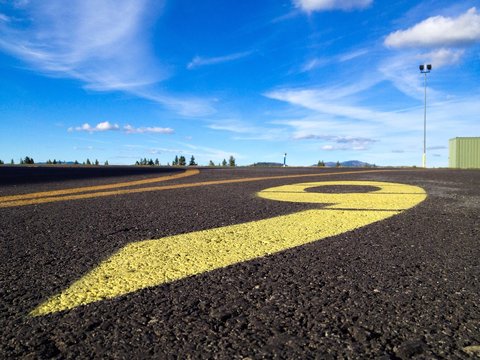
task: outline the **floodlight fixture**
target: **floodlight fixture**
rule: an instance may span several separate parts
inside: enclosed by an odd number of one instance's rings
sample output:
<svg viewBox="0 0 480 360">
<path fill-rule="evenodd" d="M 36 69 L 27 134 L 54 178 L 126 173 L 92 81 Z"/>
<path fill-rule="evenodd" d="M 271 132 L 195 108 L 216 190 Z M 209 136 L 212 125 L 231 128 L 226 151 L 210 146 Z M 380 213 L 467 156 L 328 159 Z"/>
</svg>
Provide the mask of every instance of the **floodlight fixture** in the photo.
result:
<svg viewBox="0 0 480 360">
<path fill-rule="evenodd" d="M 427 96 L 427 73 L 428 73 L 432 70 L 432 66 L 431 64 L 427 64 L 425 65 L 419 65 L 420 72 L 425 75 L 424 76 L 424 134 L 423 149 L 423 153 L 422 164 L 425 169 L 426 167 L 426 118 Z"/>
</svg>

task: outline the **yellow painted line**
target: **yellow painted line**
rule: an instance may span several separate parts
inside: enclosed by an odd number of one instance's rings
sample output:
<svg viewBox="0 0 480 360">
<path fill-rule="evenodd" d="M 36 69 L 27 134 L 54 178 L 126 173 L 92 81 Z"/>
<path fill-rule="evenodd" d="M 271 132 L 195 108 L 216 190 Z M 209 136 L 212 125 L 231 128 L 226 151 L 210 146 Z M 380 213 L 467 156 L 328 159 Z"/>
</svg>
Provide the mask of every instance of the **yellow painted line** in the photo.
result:
<svg viewBox="0 0 480 360">
<path fill-rule="evenodd" d="M 301 202 L 318 203 L 322 195 L 339 195 L 325 198 L 329 205 L 322 209 L 309 210 L 273 218 L 217 228 L 133 243 L 127 245 L 104 261 L 65 290 L 49 299 L 30 312 L 31 316 L 39 316 L 70 309 L 93 302 L 116 297 L 148 287 L 156 286 L 187 277 L 267 255 L 336 235 L 388 218 L 416 205 L 426 198 L 425 192 L 419 187 L 392 183 L 372 182 L 341 181 L 337 182 L 315 182 L 306 184 L 290 185 L 267 189 L 258 193 L 259 197 L 270 198 L 274 193 L 282 201 L 298 201 L 297 194 L 303 194 Z M 366 185 L 380 187 L 379 193 L 384 200 L 374 199 L 375 205 L 383 209 L 371 210 L 371 198 L 368 193 L 340 194 L 322 194 L 305 192 L 306 188 L 327 185 Z M 341 210 L 336 207 L 341 207 L 348 210 Z"/>
<path fill-rule="evenodd" d="M 186 188 L 237 183 L 261 181 L 267 180 L 288 179 L 307 177 L 313 177 L 339 175 L 358 174 L 377 172 L 391 172 L 395 170 L 364 170 L 360 171 L 351 171 L 327 173 L 299 174 L 293 175 L 287 175 L 260 177 L 234 179 L 220 180 L 182 184 L 159 186 L 138 188 L 136 189 L 128 189 L 90 193 L 73 195 L 59 196 L 48 196 L 32 199 L 23 199 L 5 202 L 0 202 L 0 208 L 23 206 L 37 204 L 74 200 L 86 199 L 109 196 L 131 194 L 136 193 L 168 190 Z"/>
<path fill-rule="evenodd" d="M 31 199 L 46 198 L 55 196 L 64 195 L 87 192 L 110 189 L 128 187 L 153 183 L 188 177 L 199 173 L 199 169 L 191 169 L 179 174 L 170 175 L 159 177 L 133 181 L 101 185 L 85 187 L 73 188 L 50 191 L 32 193 L 8 196 L 0 196 L 0 203 L 3 202 Z"/>
</svg>

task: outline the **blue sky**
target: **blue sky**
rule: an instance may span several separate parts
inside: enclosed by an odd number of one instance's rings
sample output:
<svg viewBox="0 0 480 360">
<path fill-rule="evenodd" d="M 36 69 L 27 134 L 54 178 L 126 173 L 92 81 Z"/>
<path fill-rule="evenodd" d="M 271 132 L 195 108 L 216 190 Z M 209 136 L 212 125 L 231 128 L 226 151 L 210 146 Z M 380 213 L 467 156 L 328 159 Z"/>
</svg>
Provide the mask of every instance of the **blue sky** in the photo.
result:
<svg viewBox="0 0 480 360">
<path fill-rule="evenodd" d="M 459 136 L 480 136 L 480 1 L 470 1 L 288 0 L 195 1 L 99 0 L 57 0 L 0 0 L 0 159 L 8 161 L 29 155 L 38 162 L 54 159 L 84 161 L 87 157 L 112 164 L 131 164 L 141 157 L 158 158 L 163 165 L 172 161 L 175 155 L 194 156 L 200 164 L 218 163 L 232 154 L 241 166 L 259 162 L 282 162 L 285 151 L 289 165 L 313 165 L 319 160 L 332 161 L 360 160 L 381 165 L 422 165 L 424 87 L 418 64 L 431 63 L 434 70 L 428 75 L 427 144 L 427 166 L 432 167 L 448 166 L 448 139 Z"/>
</svg>

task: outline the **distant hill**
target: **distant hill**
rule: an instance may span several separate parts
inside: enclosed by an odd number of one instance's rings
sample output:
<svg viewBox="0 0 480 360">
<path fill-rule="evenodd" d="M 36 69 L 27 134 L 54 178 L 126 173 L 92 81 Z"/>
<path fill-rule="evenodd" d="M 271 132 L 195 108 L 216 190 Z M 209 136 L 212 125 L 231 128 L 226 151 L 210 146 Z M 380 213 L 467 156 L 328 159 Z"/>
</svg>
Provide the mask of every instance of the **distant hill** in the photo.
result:
<svg viewBox="0 0 480 360">
<path fill-rule="evenodd" d="M 348 160 L 350 161 L 345 161 L 340 163 L 341 167 L 373 167 L 374 165 L 364 162 L 356 160 Z M 336 167 L 337 162 L 326 162 L 325 165 L 327 167 Z"/>
</svg>

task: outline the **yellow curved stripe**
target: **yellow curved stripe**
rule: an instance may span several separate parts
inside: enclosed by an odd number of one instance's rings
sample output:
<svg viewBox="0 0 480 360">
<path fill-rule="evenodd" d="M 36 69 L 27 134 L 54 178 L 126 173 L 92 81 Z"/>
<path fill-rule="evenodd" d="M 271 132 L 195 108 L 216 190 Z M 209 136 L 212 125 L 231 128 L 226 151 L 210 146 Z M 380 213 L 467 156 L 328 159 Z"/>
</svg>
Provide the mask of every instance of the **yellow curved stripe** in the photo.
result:
<svg viewBox="0 0 480 360">
<path fill-rule="evenodd" d="M 191 169 L 182 173 L 153 178 L 117 183 L 93 186 L 85 187 L 73 188 L 50 191 L 32 193 L 0 197 L 0 203 L 19 200 L 32 199 L 45 198 L 57 196 L 102 190 L 135 186 L 165 181 L 187 177 L 198 174 L 200 170 L 196 169 Z"/>
<path fill-rule="evenodd" d="M 404 210 L 413 206 L 425 198 L 425 194 L 424 190 L 416 186 L 394 183 L 382 182 L 378 190 L 365 193 L 321 193 L 321 187 L 326 186 L 369 186 L 378 187 L 379 182 L 369 181 L 329 181 L 331 182 L 313 183 L 307 183 L 274 187 L 257 193 L 262 198 L 279 201 L 283 201 L 305 203 L 311 203 L 332 204 L 327 208 L 336 209 L 359 209 Z M 305 189 L 319 187 L 320 192 L 306 192 Z"/>
<path fill-rule="evenodd" d="M 316 177 L 338 175 L 358 174 L 387 171 L 391 172 L 395 170 L 366 170 L 362 171 L 350 171 L 327 173 L 299 174 L 293 175 L 287 175 L 260 177 L 232 179 L 211 181 L 163 186 L 146 187 L 135 189 L 128 189 L 109 191 L 97 192 L 82 194 L 59 196 L 46 196 L 33 199 L 21 199 L 17 200 L 0 202 L 0 208 L 12 207 L 46 203 L 74 200 L 86 199 L 109 196 L 120 195 L 145 192 L 160 191 L 175 189 L 206 186 L 259 181 L 285 179 L 289 179 L 307 177 Z M 55 193 L 53 192 L 44 192 L 44 194 L 49 193 Z M 67 189 L 72 191 L 77 189 Z M 84 190 L 74 192 L 84 192 Z M 194 172 L 199 170 L 190 170 Z M 81 190 L 86 188 L 77 188 Z"/>
<path fill-rule="evenodd" d="M 370 210 L 369 197 L 364 194 L 351 194 L 352 200 L 344 194 L 324 209 L 309 210 L 268 219 L 150 240 L 128 244 L 62 292 L 54 296 L 33 310 L 29 315 L 38 316 L 70 309 L 93 302 L 116 297 L 147 287 L 156 286 L 190 276 L 267 255 L 339 234 L 388 218 L 423 201 L 427 196 L 421 188 L 409 185 L 375 182 L 368 183 L 380 188 L 386 200 L 376 203 L 384 205 L 384 209 Z M 281 194 L 283 201 L 297 201 L 297 193 L 303 193 L 302 202 L 318 202 L 318 194 L 304 192 L 307 187 L 320 186 L 326 183 L 310 183 L 306 184 L 284 186 L 279 194 L 278 187 L 261 191 L 258 196 Z M 356 206 L 362 210 L 339 210 L 337 206 L 345 208 Z M 348 182 L 348 185 L 364 185 L 366 182 Z M 346 182 L 328 182 L 334 185 L 345 185 Z"/>
</svg>

